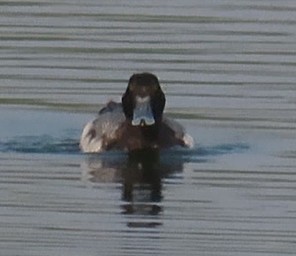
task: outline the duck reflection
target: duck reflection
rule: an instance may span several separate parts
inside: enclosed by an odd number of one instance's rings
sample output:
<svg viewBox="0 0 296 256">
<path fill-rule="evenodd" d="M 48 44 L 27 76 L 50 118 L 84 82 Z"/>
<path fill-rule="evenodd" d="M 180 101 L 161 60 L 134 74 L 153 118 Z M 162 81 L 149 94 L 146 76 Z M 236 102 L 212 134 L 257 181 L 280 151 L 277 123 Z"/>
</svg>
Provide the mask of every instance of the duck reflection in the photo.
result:
<svg viewBox="0 0 296 256">
<path fill-rule="evenodd" d="M 163 179 L 177 172 L 181 172 L 183 169 L 183 163 L 182 158 L 176 158 L 170 155 L 169 153 L 160 155 L 158 150 L 146 149 L 131 152 L 127 155 L 120 153 L 110 153 L 95 155 L 89 155 L 83 166 L 83 178 L 93 183 L 104 183 L 102 182 L 118 183 L 122 184 L 121 196 L 124 203 L 121 205 L 123 214 L 134 215 L 158 215 L 162 210 L 161 202 L 163 197 L 162 194 L 162 183 Z M 149 225 L 159 225 L 156 223 L 149 223 Z"/>
<path fill-rule="evenodd" d="M 135 201 L 144 201 L 157 202 L 161 201 L 161 187 L 162 169 L 160 164 L 158 151 L 150 150 L 143 150 L 130 153 L 128 159 L 126 167 L 122 170 L 123 184 L 123 188 L 122 199 L 129 202 Z M 134 192 L 138 187 L 138 199 Z M 140 192 L 147 192 L 149 194 L 143 193 Z"/>
</svg>

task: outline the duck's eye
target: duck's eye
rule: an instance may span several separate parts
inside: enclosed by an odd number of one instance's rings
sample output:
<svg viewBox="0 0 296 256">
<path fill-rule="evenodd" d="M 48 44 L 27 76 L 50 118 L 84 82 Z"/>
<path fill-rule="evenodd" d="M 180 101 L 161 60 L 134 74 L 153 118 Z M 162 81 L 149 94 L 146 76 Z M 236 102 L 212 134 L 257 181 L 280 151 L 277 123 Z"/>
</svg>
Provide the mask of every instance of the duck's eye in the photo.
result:
<svg viewBox="0 0 296 256">
<path fill-rule="evenodd" d="M 159 88 L 160 87 L 156 84 L 153 84 L 152 88 L 153 92 L 157 91 Z"/>
<path fill-rule="evenodd" d="M 135 90 L 136 86 L 135 84 L 130 84 L 129 87 L 130 90 L 133 91 Z"/>
<path fill-rule="evenodd" d="M 149 85 L 149 89 L 150 93 L 154 94 L 155 93 L 158 91 L 159 87 L 158 85 L 153 83 L 153 85 L 152 83 L 150 87 Z"/>
</svg>

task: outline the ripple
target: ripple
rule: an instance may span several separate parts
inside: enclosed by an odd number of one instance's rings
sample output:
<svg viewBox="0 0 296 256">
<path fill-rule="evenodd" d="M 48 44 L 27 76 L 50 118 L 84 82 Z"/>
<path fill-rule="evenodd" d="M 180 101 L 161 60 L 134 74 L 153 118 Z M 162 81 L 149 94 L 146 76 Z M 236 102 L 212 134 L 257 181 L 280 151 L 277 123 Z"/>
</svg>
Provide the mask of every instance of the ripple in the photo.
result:
<svg viewBox="0 0 296 256">
<path fill-rule="evenodd" d="M 295 225 L 295 78 L 295 4 L 293 0 L 272 1 L 264 0 L 184 1 L 178 0 L 112 1 L 74 0 L 5 0 L 0 2 L 0 92 L 0 156 L 1 160 L 0 173 L 0 241 L 1 255 L 45 256 L 52 255 L 211 255 L 223 256 L 270 255 L 295 255 Z M 130 74 L 150 70 L 158 75 L 167 96 L 167 109 L 174 118 L 180 119 L 200 144 L 189 150 L 175 148 L 161 152 L 157 172 L 150 172 L 151 163 L 144 162 L 148 170 L 144 172 L 140 164 L 127 161 L 127 154 L 120 152 L 107 152 L 100 154 L 80 155 L 78 143 L 80 131 L 68 132 L 67 129 L 80 129 L 90 117 L 77 111 L 95 113 L 100 106 L 110 99 L 118 100 L 125 89 Z"/>
<path fill-rule="evenodd" d="M 79 153 L 79 144 L 76 139 L 66 138 L 61 139 L 53 137 L 49 135 L 43 135 L 41 136 L 21 136 L 12 138 L 5 142 L 0 142 L 0 152 L 6 152 L 29 153 L 66 153 L 68 154 Z"/>
<path fill-rule="evenodd" d="M 0 152 L 35 153 L 45 154 L 46 153 L 60 154 L 62 153 L 71 154 L 80 152 L 78 138 L 60 138 L 49 135 L 41 135 L 39 136 L 18 136 L 4 141 L 0 141 Z M 242 153 L 250 149 L 249 145 L 245 143 L 228 143 L 209 146 L 201 146 L 191 149 L 185 149 L 177 147 L 171 149 L 163 150 L 161 153 L 163 161 L 173 161 L 173 159 L 177 157 L 186 161 L 203 161 L 202 157 L 208 157 L 236 153 Z M 121 159 L 122 154 L 117 151 L 110 151 L 97 154 L 97 157 L 110 160 Z"/>
</svg>

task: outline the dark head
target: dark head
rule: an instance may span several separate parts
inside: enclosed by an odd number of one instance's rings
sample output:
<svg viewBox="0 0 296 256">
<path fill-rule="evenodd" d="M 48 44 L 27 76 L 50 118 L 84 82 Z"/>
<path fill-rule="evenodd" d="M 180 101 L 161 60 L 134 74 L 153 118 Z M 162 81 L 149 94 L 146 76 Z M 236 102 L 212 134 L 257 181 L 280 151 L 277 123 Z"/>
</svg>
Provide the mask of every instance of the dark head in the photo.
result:
<svg viewBox="0 0 296 256">
<path fill-rule="evenodd" d="M 163 91 L 162 91 L 157 77 L 150 73 L 139 73 L 131 76 L 129 80 L 128 86 L 122 98 L 122 104 L 124 113 L 128 121 L 130 121 L 132 126 L 139 126 L 143 127 L 156 126 L 161 122 L 164 109 L 165 105 L 165 97 Z"/>
</svg>

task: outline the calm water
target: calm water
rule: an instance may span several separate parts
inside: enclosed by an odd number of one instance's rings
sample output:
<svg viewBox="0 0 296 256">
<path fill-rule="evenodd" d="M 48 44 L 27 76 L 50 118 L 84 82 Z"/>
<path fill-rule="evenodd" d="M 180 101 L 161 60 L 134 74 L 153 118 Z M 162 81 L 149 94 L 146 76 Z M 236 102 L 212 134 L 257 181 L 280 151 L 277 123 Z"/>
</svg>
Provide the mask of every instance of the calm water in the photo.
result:
<svg viewBox="0 0 296 256">
<path fill-rule="evenodd" d="M 82 255 L 86 256 L 109 255 L 240 255 L 295 255 L 296 247 L 296 72 L 296 6 L 294 0 L 198 1 L 161 1 L 25 0 L 23 1 L 0 1 L 0 191 L 0 256 Z M 167 95 L 167 113 L 179 120 L 196 140 L 196 147 L 191 150 L 172 149 L 142 162 L 137 159 L 130 159 L 123 153 L 115 152 L 98 155 L 82 155 L 78 148 L 79 135 L 84 124 L 93 117 L 100 106 L 110 99 L 119 100 L 132 72 L 150 71 L 157 74 Z"/>
</svg>

